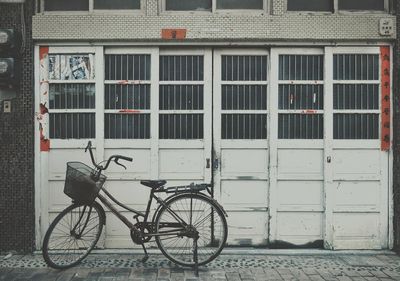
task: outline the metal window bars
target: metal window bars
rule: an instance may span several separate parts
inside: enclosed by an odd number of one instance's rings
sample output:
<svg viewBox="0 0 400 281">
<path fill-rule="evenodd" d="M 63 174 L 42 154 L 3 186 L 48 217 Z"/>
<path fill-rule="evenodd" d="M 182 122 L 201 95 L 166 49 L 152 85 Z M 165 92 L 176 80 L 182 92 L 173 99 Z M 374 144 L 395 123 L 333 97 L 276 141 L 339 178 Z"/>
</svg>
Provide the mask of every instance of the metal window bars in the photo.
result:
<svg viewBox="0 0 400 281">
<path fill-rule="evenodd" d="M 247 139 L 267 139 L 268 101 L 268 55 L 222 55 L 221 62 L 221 138 L 234 140 Z"/>
<path fill-rule="evenodd" d="M 288 54 L 284 55 L 279 55 L 279 73 L 278 108 L 278 139 L 323 139 L 323 128 L 324 88 L 323 82 L 324 76 L 324 60 L 323 55 L 297 55 Z"/>
<path fill-rule="evenodd" d="M 150 91 L 151 77 L 151 56 L 148 54 L 107 54 L 105 57 L 105 109 L 104 130 L 106 139 L 150 139 L 150 99 L 151 95 Z"/>
<path fill-rule="evenodd" d="M 204 139 L 204 55 L 161 55 L 160 58 L 159 76 L 160 80 L 159 91 L 159 108 L 160 112 L 159 119 L 159 139 Z"/>
<path fill-rule="evenodd" d="M 333 111 L 334 115 L 333 122 L 334 139 L 379 139 L 379 117 L 380 112 L 379 87 L 380 83 L 379 78 L 379 54 L 335 54 L 333 59 L 334 65 L 333 74 L 334 72 L 334 81 L 333 94 L 334 106 Z"/>
<path fill-rule="evenodd" d="M 95 137 L 95 91 L 94 54 L 49 54 L 49 74 L 48 72 L 49 82 L 49 135 L 51 139 L 83 139 Z"/>
</svg>

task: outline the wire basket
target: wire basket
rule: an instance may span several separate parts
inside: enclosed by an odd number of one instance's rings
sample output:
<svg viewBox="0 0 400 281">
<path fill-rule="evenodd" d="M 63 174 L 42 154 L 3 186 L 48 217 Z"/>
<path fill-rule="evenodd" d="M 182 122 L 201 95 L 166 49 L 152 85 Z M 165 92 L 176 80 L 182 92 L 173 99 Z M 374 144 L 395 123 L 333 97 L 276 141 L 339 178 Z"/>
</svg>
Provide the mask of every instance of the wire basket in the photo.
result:
<svg viewBox="0 0 400 281">
<path fill-rule="evenodd" d="M 64 193 L 71 198 L 76 202 L 81 203 L 92 203 L 97 196 L 106 179 L 106 176 L 100 175 L 99 179 L 94 179 L 96 171 L 90 167 L 80 162 L 68 162 L 67 165 L 66 178 L 65 180 Z"/>
</svg>

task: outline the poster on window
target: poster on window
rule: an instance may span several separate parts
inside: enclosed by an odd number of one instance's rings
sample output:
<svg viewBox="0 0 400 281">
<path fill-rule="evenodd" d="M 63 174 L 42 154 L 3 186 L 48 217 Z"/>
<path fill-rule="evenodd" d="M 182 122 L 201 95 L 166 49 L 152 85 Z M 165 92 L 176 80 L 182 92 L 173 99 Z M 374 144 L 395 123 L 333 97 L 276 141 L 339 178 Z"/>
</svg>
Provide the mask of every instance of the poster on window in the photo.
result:
<svg viewBox="0 0 400 281">
<path fill-rule="evenodd" d="M 49 55 L 49 80 L 90 80 L 94 79 L 94 55 L 89 54 L 87 55 Z"/>
</svg>

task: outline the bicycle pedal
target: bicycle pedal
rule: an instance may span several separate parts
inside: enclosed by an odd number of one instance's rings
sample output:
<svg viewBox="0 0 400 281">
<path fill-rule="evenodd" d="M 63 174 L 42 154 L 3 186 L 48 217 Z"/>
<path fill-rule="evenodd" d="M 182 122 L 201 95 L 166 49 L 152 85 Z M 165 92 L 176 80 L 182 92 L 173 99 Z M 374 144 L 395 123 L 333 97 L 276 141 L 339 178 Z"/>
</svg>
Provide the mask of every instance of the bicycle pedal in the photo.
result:
<svg viewBox="0 0 400 281">
<path fill-rule="evenodd" d="M 145 263 L 149 258 L 149 256 L 147 255 L 142 258 L 142 262 Z"/>
</svg>

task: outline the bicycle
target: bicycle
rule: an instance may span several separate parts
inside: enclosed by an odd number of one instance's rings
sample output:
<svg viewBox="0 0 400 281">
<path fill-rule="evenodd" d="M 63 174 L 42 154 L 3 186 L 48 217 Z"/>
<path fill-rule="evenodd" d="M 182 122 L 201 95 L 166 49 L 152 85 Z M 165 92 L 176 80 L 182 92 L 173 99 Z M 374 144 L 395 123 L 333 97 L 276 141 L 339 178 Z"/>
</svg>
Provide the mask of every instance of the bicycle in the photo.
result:
<svg viewBox="0 0 400 281">
<path fill-rule="evenodd" d="M 143 262 L 147 261 L 148 255 L 145 244 L 154 239 L 162 254 L 174 263 L 184 266 L 193 267 L 198 275 L 198 266 L 204 265 L 215 259 L 221 252 L 226 242 L 228 233 L 226 218 L 227 214 L 219 203 L 211 197 L 211 184 L 195 184 L 166 187 L 166 180 L 142 180 L 141 184 L 151 188 L 148 204 L 144 213 L 124 205 L 110 194 L 104 187 L 106 176 L 102 174 L 109 166 L 112 161 L 116 164 L 126 168 L 119 160 L 123 160 L 133 162 L 132 158 L 120 155 L 112 155 L 109 159 L 96 164 L 93 154 L 91 140 L 84 151 L 89 151 L 91 160 L 95 168 L 94 169 L 80 162 L 68 162 L 64 189 L 64 193 L 72 199 L 72 204 L 61 212 L 50 225 L 44 237 L 42 251 L 44 259 L 48 266 L 58 269 L 67 269 L 80 263 L 92 250 L 96 246 L 106 222 L 106 214 L 102 206 L 97 199 L 124 223 L 129 228 L 132 241 L 142 246 L 144 253 Z M 133 218 L 137 223 L 132 223 L 129 219 L 120 213 L 111 203 L 109 199 L 122 208 L 134 214 Z M 159 204 L 150 221 L 151 204 L 154 200 Z M 158 198 L 157 193 L 173 194 L 165 199 Z M 203 192 L 207 191 L 208 195 Z"/>
</svg>

